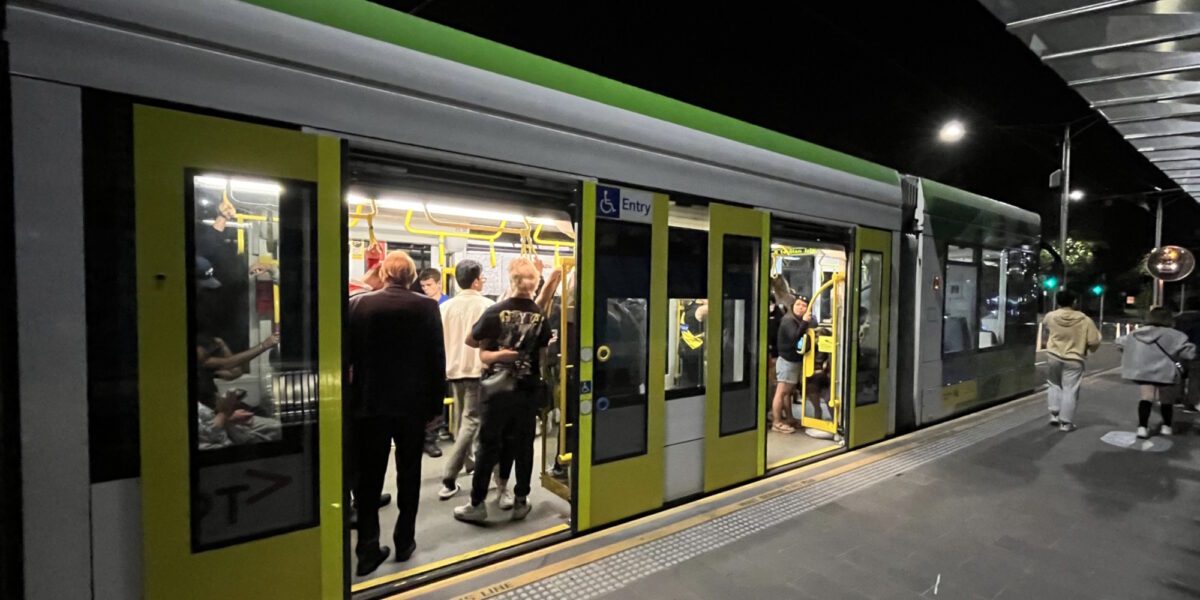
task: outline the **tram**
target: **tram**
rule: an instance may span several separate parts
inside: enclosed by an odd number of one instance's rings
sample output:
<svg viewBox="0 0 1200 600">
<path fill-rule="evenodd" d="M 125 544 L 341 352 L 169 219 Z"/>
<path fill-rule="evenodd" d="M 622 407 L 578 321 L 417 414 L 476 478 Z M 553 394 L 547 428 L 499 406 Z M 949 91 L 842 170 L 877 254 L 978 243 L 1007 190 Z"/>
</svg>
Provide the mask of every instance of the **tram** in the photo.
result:
<svg viewBox="0 0 1200 600">
<path fill-rule="evenodd" d="M 359 0 L 196 0 L 192 1 L 46 0 L 6 4 L 7 84 L 11 96 L 17 329 L 14 357 L 20 362 L 20 423 L 4 422 L 6 440 L 19 433 L 27 597 L 168 598 L 377 597 L 678 504 L 1014 397 L 1034 388 L 1038 216 L 1011 206 L 768 131 Z M 553 392 L 540 414 L 532 513 L 522 522 L 458 523 L 437 495 L 443 458 L 425 457 L 415 554 L 356 577 L 344 445 L 346 283 L 362 275 L 374 253 L 403 248 L 453 296 L 455 264 L 472 259 L 485 267 L 485 295 L 501 296 L 508 265 L 522 257 L 563 275 L 551 295 L 559 349 L 546 373 Z M 798 296 L 806 297 L 812 313 L 798 390 L 785 409 L 801 426 L 783 434 L 770 423 L 775 381 L 771 318 Z M 262 425 L 227 437 L 207 431 L 197 356 L 226 352 L 243 358 L 218 379 L 216 392 Z"/>
</svg>

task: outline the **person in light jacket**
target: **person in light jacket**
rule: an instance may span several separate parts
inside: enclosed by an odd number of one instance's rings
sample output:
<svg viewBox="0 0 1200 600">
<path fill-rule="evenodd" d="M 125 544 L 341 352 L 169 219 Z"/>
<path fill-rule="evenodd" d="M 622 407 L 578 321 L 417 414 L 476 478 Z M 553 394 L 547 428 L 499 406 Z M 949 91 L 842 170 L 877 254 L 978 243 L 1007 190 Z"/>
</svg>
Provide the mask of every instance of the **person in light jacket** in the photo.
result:
<svg viewBox="0 0 1200 600">
<path fill-rule="evenodd" d="M 1163 424 L 1159 432 L 1163 435 L 1171 435 L 1173 411 L 1170 401 L 1162 402 L 1160 396 L 1162 389 L 1175 385 L 1181 376 L 1177 363 L 1193 359 L 1196 355 L 1196 347 L 1188 341 L 1187 335 L 1173 328 L 1173 319 L 1169 309 L 1158 307 L 1150 311 L 1146 325 L 1117 340 L 1118 348 L 1123 353 L 1121 371 L 1122 378 L 1140 384 L 1140 400 L 1138 406 L 1138 438 L 1149 438 L 1148 424 L 1153 402 L 1158 401 Z"/>
<path fill-rule="evenodd" d="M 1074 416 L 1079 388 L 1084 373 L 1086 355 L 1099 349 L 1100 335 L 1093 321 L 1077 309 L 1077 297 L 1069 291 L 1059 291 L 1055 298 L 1060 308 L 1047 314 L 1044 319 L 1044 328 L 1050 332 L 1046 350 L 1048 355 L 1047 376 L 1048 391 L 1047 395 L 1051 426 L 1059 426 L 1060 431 L 1068 432 L 1074 429 Z"/>
</svg>

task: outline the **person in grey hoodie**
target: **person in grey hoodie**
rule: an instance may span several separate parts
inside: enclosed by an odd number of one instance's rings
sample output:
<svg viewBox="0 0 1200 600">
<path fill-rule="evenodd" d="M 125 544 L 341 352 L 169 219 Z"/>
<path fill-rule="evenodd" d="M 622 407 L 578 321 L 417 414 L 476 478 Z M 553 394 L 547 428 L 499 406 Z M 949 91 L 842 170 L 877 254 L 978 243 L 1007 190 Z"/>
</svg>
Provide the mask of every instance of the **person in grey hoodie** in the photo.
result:
<svg viewBox="0 0 1200 600">
<path fill-rule="evenodd" d="M 1181 375 L 1177 363 L 1190 360 L 1196 356 L 1196 347 L 1188 341 L 1187 335 L 1173 328 L 1173 319 L 1169 309 L 1157 307 L 1151 310 L 1147 318 L 1147 325 L 1117 340 L 1118 347 L 1123 353 L 1121 370 L 1122 378 L 1140 384 L 1140 400 L 1138 406 L 1139 424 L 1137 434 L 1141 439 L 1149 437 L 1148 424 L 1153 402 L 1158 401 L 1163 424 L 1159 432 L 1163 435 L 1171 435 L 1173 411 L 1170 401 L 1161 401 L 1160 394 L 1162 389 L 1177 384 Z"/>
<path fill-rule="evenodd" d="M 1046 348 L 1048 356 L 1047 362 L 1048 406 L 1051 416 L 1049 422 L 1051 426 L 1059 426 L 1060 431 L 1068 432 L 1075 429 L 1074 416 L 1080 384 L 1084 373 L 1087 353 L 1096 351 L 1100 344 L 1100 334 L 1093 321 L 1077 309 L 1077 297 L 1069 291 L 1059 291 L 1055 297 L 1060 308 L 1047 314 L 1044 319 L 1044 328 L 1050 333 Z"/>
</svg>

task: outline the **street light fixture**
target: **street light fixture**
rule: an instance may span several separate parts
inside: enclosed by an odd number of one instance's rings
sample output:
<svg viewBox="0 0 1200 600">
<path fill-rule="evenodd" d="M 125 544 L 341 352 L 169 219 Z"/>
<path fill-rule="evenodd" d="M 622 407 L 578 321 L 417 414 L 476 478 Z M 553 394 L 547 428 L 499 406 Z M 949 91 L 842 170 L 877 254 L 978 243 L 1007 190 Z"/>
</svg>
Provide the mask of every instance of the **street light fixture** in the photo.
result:
<svg viewBox="0 0 1200 600">
<path fill-rule="evenodd" d="M 940 142 L 952 144 L 958 142 L 965 136 L 966 130 L 964 124 L 960 121 L 955 119 L 949 121 L 942 126 L 938 133 L 938 138 Z"/>
<path fill-rule="evenodd" d="M 1078 201 L 1083 199 L 1085 196 L 1084 191 L 1077 189 L 1070 191 L 1069 197 L 1071 201 Z"/>
</svg>

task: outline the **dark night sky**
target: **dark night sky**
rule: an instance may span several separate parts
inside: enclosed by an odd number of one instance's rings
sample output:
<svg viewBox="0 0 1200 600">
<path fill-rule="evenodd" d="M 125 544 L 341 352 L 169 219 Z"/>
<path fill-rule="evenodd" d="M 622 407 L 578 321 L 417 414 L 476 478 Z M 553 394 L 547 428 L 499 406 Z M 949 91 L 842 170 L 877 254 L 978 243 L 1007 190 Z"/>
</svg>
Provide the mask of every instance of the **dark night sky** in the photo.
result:
<svg viewBox="0 0 1200 600">
<path fill-rule="evenodd" d="M 1129 199 L 1105 200 L 1106 196 L 1144 192 L 1173 185 L 1155 169 L 981 6 L 971 0 L 936 0 L 881 3 L 865 12 L 861 3 L 802 2 L 788 11 L 733 3 L 712 4 L 710 10 L 681 10 L 653 2 L 501 2 L 494 0 L 390 0 L 383 3 L 408 12 L 419 5 L 418 16 L 674 98 L 911 173 L 932 178 L 1041 213 L 1045 238 L 1057 240 L 1058 202 L 1046 179 L 1061 163 L 1058 142 L 1063 124 L 1075 120 L 1080 128 L 1100 119 L 1073 139 L 1073 187 L 1084 189 L 1090 198 L 1071 207 L 1071 236 L 1107 242 L 1109 249 L 1098 256 L 1101 268 L 1114 274 L 1127 268 L 1152 246 L 1153 215 Z M 1199 239 L 1197 204 L 1185 198 L 1168 206 L 1164 241 L 1194 246 Z M 940 124 L 952 116 L 967 122 L 968 138 L 954 146 L 939 146 L 934 137 Z"/>
</svg>

